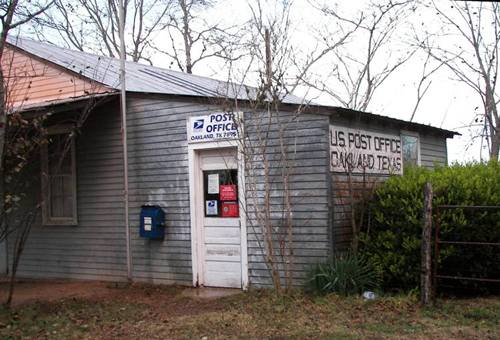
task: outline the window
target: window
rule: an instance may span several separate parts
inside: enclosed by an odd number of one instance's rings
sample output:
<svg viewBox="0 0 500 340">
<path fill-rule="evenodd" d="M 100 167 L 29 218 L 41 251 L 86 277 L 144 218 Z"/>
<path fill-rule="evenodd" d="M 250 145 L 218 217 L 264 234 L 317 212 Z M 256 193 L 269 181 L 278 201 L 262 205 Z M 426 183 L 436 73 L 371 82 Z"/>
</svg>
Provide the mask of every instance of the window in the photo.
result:
<svg viewBox="0 0 500 340">
<path fill-rule="evenodd" d="M 226 169 L 224 170 L 215 170 L 203 171 L 204 185 L 205 211 L 205 217 L 239 217 L 238 195 L 237 186 L 238 185 L 237 180 L 238 174 L 236 169 Z"/>
<path fill-rule="evenodd" d="M 76 192 L 76 177 L 75 144 L 74 139 L 69 137 L 67 129 L 49 134 L 48 139 L 48 143 L 42 149 L 42 185 L 43 203 L 42 208 L 43 224 L 48 225 L 77 225 Z"/>
<path fill-rule="evenodd" d="M 420 152 L 419 137 L 417 133 L 407 132 L 403 132 L 401 135 L 402 144 L 403 162 L 403 166 L 410 165 L 420 165 Z"/>
</svg>

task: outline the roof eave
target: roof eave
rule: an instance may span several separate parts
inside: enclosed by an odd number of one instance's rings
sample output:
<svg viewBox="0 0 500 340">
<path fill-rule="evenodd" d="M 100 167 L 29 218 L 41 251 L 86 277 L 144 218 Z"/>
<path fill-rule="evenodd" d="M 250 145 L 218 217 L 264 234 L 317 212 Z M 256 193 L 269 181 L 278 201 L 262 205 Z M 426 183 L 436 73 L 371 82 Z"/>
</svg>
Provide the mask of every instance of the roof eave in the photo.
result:
<svg viewBox="0 0 500 340">
<path fill-rule="evenodd" d="M 50 108 L 59 106 L 64 105 L 74 104 L 80 102 L 84 102 L 91 99 L 99 99 L 119 95 L 119 92 L 115 91 L 103 93 L 86 95 L 84 96 L 67 98 L 42 102 L 34 104 L 18 107 L 14 107 L 12 111 L 21 113 L 28 112 L 45 111 Z"/>
<path fill-rule="evenodd" d="M 447 138 L 452 138 L 455 136 L 461 136 L 461 134 L 455 131 L 448 130 L 424 124 L 419 123 L 411 122 L 404 120 L 366 112 L 356 110 L 333 106 L 317 105 L 309 105 L 309 109 L 315 111 L 331 116 L 336 114 L 340 114 L 349 117 L 353 117 L 353 115 L 359 115 L 366 119 L 375 119 L 382 122 L 387 122 L 396 125 L 402 129 L 415 130 L 422 130 L 424 131 L 438 134 Z"/>
</svg>

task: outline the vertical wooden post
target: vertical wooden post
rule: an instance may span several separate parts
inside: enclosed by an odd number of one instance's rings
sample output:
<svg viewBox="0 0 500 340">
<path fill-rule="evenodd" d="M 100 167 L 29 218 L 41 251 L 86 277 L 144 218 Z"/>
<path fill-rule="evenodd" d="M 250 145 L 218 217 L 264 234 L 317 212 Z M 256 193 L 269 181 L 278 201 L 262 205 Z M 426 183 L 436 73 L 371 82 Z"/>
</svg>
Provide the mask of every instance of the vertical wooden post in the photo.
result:
<svg viewBox="0 0 500 340">
<path fill-rule="evenodd" d="M 431 302 L 432 294 L 432 276 L 431 260 L 432 226 L 432 206 L 433 192 L 431 183 L 427 182 L 424 188 L 424 202 L 422 224 L 422 234 L 421 257 L 421 302 L 423 305 L 427 305 Z"/>
</svg>

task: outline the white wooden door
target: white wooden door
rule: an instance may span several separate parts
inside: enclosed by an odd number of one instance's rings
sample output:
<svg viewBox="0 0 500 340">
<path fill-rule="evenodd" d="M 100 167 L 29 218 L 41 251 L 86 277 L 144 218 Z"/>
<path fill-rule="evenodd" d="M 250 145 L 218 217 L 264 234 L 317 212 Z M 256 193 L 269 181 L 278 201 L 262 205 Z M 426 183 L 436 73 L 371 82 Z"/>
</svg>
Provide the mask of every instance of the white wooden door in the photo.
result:
<svg viewBox="0 0 500 340">
<path fill-rule="evenodd" d="M 229 196 L 223 196 L 220 190 L 229 186 L 237 188 L 237 162 L 235 149 L 219 149 L 200 152 L 200 168 L 201 184 L 198 192 L 203 201 L 198 207 L 202 217 L 200 250 L 202 279 L 200 283 L 205 286 L 242 288 L 241 234 L 240 220 L 238 216 L 227 217 L 228 208 L 222 213 L 223 207 L 238 204 L 237 192 L 235 199 Z M 225 201 L 228 197 L 233 199 Z"/>
</svg>

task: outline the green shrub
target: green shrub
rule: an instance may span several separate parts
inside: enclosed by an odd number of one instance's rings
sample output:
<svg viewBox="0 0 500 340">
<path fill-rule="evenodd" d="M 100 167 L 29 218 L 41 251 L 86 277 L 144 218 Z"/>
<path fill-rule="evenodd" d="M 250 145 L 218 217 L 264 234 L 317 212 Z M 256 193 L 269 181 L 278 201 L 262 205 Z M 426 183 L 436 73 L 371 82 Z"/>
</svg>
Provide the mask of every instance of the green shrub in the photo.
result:
<svg viewBox="0 0 500 340">
<path fill-rule="evenodd" d="M 308 286 L 311 291 L 318 293 L 338 293 L 344 295 L 359 294 L 366 290 L 377 288 L 379 281 L 378 276 L 371 265 L 361 256 L 350 253 L 340 253 L 329 263 L 316 265 L 309 275 Z"/>
<path fill-rule="evenodd" d="M 381 273 L 383 287 L 410 289 L 418 288 L 420 271 L 421 224 L 423 202 L 423 187 L 426 181 L 432 182 L 434 193 L 433 205 L 500 205 L 500 166 L 497 161 L 486 164 L 455 165 L 450 167 L 440 167 L 432 171 L 422 168 L 407 168 L 403 176 L 393 176 L 376 190 L 373 199 L 370 203 L 371 221 L 369 229 L 360 235 L 362 253 L 373 262 Z M 441 240 L 500 242 L 500 211 L 492 212 L 463 210 L 459 209 L 441 212 Z M 493 247 L 442 246 L 439 259 L 441 271 L 464 275 L 498 275 L 500 271 L 500 252 Z"/>
</svg>

